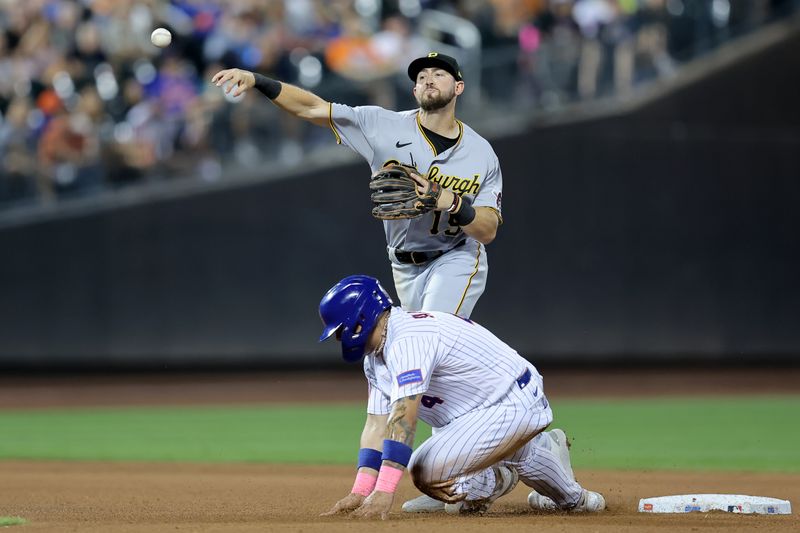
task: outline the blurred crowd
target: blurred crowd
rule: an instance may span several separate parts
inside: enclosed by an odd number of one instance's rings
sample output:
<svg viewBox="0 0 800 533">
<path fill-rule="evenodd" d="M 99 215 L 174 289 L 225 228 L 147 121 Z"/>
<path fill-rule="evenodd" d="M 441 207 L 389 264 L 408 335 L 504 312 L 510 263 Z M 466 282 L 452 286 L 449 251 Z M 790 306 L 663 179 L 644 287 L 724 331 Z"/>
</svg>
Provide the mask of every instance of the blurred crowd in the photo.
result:
<svg viewBox="0 0 800 533">
<path fill-rule="evenodd" d="M 328 99 L 354 105 L 372 103 L 391 108 L 414 107 L 405 70 L 409 60 L 439 46 L 458 48 L 464 45 L 457 32 L 422 30 L 427 10 L 435 10 L 468 21 L 477 31 L 480 62 L 479 92 L 473 107 L 489 110 L 496 106 L 551 107 L 613 93 L 623 95 L 643 79 L 670 75 L 679 63 L 758 25 L 783 10 L 797 8 L 795 0 L 129 0 L 0 0 L 0 208 L 11 203 L 43 202 L 131 185 L 183 178 L 215 181 L 227 175 L 265 167 L 266 162 L 296 163 L 317 146 L 333 141 L 328 133 L 287 118 L 256 93 L 233 99 L 208 82 L 218 69 L 237 66 L 309 88 Z M 161 50 L 150 43 L 150 32 L 161 25 L 173 33 L 173 45 Z"/>
</svg>

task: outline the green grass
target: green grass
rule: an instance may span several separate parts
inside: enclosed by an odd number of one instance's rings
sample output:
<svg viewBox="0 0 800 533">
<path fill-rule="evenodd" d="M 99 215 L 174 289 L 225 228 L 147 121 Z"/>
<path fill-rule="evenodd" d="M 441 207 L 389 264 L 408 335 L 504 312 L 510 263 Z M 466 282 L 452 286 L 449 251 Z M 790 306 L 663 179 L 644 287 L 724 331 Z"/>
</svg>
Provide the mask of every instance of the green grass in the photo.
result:
<svg viewBox="0 0 800 533">
<path fill-rule="evenodd" d="M 0 459 L 132 460 L 163 461 L 314 463 L 353 464 L 364 419 L 364 405 L 339 405 L 160 408 L 102 408 L 37 411 L 0 411 Z M 747 397 L 555 401 L 555 427 L 564 427 L 573 440 L 573 464 L 579 468 L 756 470 L 800 472 L 800 396 L 768 397 Z M 419 429 L 418 443 L 431 432 L 425 425 Z"/>
<path fill-rule="evenodd" d="M 575 401 L 560 401 L 554 407 L 555 417 L 554 426 L 563 425 L 573 440 L 572 454 L 576 465 L 589 468 L 656 469 L 708 469 L 800 472 L 800 396 L 770 397 L 681 398 Z"/>
<path fill-rule="evenodd" d="M 0 516 L 0 527 L 4 527 L 18 525 L 22 525 L 26 523 L 26 520 L 20 517 L 8 517 Z"/>
</svg>

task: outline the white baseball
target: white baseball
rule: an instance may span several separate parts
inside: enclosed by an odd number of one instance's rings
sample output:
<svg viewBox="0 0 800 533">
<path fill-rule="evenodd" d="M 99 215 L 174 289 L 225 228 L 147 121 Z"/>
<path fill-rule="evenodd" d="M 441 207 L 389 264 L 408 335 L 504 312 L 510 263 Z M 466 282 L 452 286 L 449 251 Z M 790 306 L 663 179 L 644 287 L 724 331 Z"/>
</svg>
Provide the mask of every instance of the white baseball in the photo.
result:
<svg viewBox="0 0 800 533">
<path fill-rule="evenodd" d="M 172 37 L 170 32 L 164 28 L 156 28 L 151 34 L 151 42 L 156 46 L 162 48 L 168 46 L 171 42 Z"/>
</svg>

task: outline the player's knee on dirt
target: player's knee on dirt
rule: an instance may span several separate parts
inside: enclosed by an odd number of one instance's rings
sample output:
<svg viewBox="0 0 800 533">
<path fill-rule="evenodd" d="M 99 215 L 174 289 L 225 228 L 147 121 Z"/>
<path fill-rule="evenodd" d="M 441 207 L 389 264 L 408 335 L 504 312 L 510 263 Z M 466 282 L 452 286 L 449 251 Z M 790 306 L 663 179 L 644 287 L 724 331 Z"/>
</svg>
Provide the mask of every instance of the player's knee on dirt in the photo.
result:
<svg viewBox="0 0 800 533">
<path fill-rule="evenodd" d="M 454 494 L 455 479 L 438 479 L 438 476 L 433 476 L 432 469 L 428 468 L 421 462 L 414 462 L 412 458 L 412 463 L 409 467 L 409 471 L 414 484 L 419 491 L 435 499 L 448 503 L 455 503 L 464 499 L 465 494 Z"/>
</svg>

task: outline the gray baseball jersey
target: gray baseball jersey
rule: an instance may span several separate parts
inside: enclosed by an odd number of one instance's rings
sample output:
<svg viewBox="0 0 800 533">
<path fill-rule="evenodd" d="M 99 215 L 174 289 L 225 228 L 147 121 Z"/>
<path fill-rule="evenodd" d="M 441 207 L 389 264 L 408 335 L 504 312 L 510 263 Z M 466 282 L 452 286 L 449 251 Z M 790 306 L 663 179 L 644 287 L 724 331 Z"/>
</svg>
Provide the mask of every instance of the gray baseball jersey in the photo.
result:
<svg viewBox="0 0 800 533">
<path fill-rule="evenodd" d="M 396 112 L 375 106 L 352 107 L 340 104 L 330 104 L 330 125 L 338 142 L 350 147 L 368 162 L 373 173 L 390 162 L 400 162 L 417 168 L 421 175 L 471 200 L 473 206 L 491 207 L 502 222 L 502 176 L 498 159 L 489 143 L 468 126 L 457 120 L 459 135 L 455 145 L 439 154 L 423 129 L 419 119 L 419 110 Z M 398 296 L 406 309 L 431 309 L 455 313 L 467 318 L 484 289 L 488 263 L 483 245 L 465 235 L 459 226 L 450 223 L 449 214 L 434 210 L 416 219 L 383 221 Z M 466 253 L 454 255 L 454 251 L 424 265 L 403 264 L 396 260 L 395 251 L 448 251 L 457 247 Z M 425 280 L 433 277 L 451 281 L 442 284 Z"/>
<path fill-rule="evenodd" d="M 439 155 L 424 132 L 419 121 L 419 110 L 396 112 L 375 106 L 350 107 L 342 104 L 331 104 L 331 126 L 339 142 L 351 148 L 367 161 L 373 173 L 389 162 L 395 161 L 413 166 L 426 178 L 470 199 L 474 207 L 483 206 L 495 209 L 500 217 L 502 196 L 502 177 L 498 160 L 489 143 L 468 126 L 457 120 L 460 135 L 455 145 Z M 459 226 L 449 225 L 449 217 L 436 210 L 416 219 L 383 221 L 388 246 L 410 251 L 448 250 L 465 237 Z"/>
<path fill-rule="evenodd" d="M 494 490 L 495 478 L 491 465 L 502 463 L 514 466 L 524 483 L 566 507 L 577 504 L 583 489 L 565 470 L 545 439 L 535 437 L 552 422 L 552 412 L 544 394 L 543 380 L 536 368 L 490 332 L 472 321 L 442 312 L 408 312 L 393 307 L 389 318 L 383 354 L 366 356 L 363 368 L 369 384 L 368 414 L 388 415 L 395 400 L 412 395 L 422 395 L 419 418 L 438 430 L 413 453 L 409 469 L 414 473 L 416 486 L 435 487 L 449 486 L 457 493 L 466 494 L 467 501 L 485 498 Z"/>
</svg>

